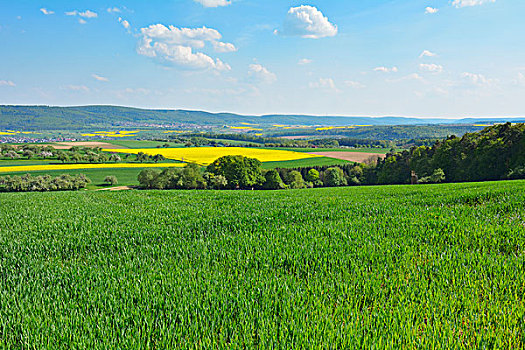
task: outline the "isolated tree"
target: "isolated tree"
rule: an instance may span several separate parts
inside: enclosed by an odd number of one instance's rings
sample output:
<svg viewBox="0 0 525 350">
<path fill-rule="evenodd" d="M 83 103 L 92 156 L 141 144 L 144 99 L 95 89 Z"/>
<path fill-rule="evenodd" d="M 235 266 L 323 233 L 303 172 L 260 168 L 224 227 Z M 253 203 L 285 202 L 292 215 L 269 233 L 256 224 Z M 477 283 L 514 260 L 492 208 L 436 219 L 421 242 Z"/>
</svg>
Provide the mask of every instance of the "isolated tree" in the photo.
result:
<svg viewBox="0 0 525 350">
<path fill-rule="evenodd" d="M 114 186 L 118 184 L 118 181 L 116 176 L 112 175 L 105 177 L 104 182 L 112 186 Z"/>
</svg>

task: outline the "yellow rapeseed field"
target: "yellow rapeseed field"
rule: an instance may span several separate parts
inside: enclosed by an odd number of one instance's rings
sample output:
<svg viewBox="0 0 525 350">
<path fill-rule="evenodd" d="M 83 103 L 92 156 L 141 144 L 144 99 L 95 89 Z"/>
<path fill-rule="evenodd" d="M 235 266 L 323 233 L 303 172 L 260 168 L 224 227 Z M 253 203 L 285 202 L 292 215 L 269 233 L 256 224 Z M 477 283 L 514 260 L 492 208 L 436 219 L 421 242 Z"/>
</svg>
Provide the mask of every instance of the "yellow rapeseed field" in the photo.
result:
<svg viewBox="0 0 525 350">
<path fill-rule="evenodd" d="M 133 136 L 137 136 L 135 135 L 140 131 L 95 131 L 97 132 L 81 134 L 83 135 L 81 136 L 96 137 L 100 137 L 117 138 Z"/>
<path fill-rule="evenodd" d="M 41 171 L 62 170 L 91 169 L 118 168 L 158 168 L 179 167 L 183 167 L 187 164 L 179 163 L 150 163 L 144 164 L 140 163 L 115 163 L 113 164 L 55 164 L 41 165 L 19 166 L 0 166 L 0 173 L 23 172 Z"/>
<path fill-rule="evenodd" d="M 160 154 L 169 159 L 200 164 L 201 165 L 209 165 L 217 159 L 224 156 L 231 155 L 239 155 L 257 159 L 262 162 L 279 161 L 286 161 L 312 158 L 321 156 L 310 154 L 288 151 L 252 148 L 232 147 L 199 147 L 197 148 L 176 148 L 154 149 L 105 149 L 102 151 L 120 153 L 127 153 L 136 154 L 140 152 L 150 155 Z"/>
</svg>

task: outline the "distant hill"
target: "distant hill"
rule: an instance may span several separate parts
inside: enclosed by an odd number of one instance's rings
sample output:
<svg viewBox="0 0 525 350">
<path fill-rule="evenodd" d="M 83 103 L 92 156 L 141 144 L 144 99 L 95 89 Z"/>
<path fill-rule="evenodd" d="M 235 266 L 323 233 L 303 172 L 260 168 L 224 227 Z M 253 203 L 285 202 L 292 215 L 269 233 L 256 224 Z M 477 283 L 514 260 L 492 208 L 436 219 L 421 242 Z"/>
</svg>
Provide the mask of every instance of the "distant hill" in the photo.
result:
<svg viewBox="0 0 525 350">
<path fill-rule="evenodd" d="M 292 125 L 414 125 L 441 124 L 461 124 L 483 122 L 525 121 L 525 118 L 497 118 L 489 120 L 467 119 L 427 119 L 396 117 L 359 117 L 288 115 L 267 115 L 261 116 L 241 115 L 229 113 L 211 113 L 200 111 L 176 110 L 154 110 L 112 106 L 90 106 L 68 107 L 33 106 L 0 106 L 0 130 L 80 130 L 137 124 L 185 124 L 207 126 L 238 125 L 242 122 L 265 125 L 279 124 Z"/>
</svg>

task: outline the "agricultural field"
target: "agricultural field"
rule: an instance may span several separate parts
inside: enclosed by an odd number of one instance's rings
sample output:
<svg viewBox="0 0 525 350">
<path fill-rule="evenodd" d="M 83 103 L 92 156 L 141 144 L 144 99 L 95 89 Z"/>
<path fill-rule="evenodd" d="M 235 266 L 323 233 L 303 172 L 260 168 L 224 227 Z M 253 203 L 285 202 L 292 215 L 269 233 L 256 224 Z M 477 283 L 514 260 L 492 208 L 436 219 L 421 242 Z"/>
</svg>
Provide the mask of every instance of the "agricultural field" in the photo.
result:
<svg viewBox="0 0 525 350">
<path fill-rule="evenodd" d="M 272 161 L 273 162 L 298 160 L 315 158 L 320 156 L 311 154 L 279 150 L 274 150 L 255 148 L 231 147 L 198 147 L 194 148 L 178 148 L 150 149 L 146 148 L 142 149 L 104 149 L 105 152 L 136 154 L 141 152 L 150 155 L 160 154 L 169 159 L 186 162 L 196 163 L 200 165 L 208 165 L 212 163 L 217 159 L 229 155 L 239 155 L 257 159 L 262 162 Z"/>
<path fill-rule="evenodd" d="M 27 193 L 0 194 L 0 347 L 11 348 L 256 348 L 523 348 L 525 344 L 525 181 L 415 186 L 383 186 L 284 191 L 162 191 Z"/>
</svg>

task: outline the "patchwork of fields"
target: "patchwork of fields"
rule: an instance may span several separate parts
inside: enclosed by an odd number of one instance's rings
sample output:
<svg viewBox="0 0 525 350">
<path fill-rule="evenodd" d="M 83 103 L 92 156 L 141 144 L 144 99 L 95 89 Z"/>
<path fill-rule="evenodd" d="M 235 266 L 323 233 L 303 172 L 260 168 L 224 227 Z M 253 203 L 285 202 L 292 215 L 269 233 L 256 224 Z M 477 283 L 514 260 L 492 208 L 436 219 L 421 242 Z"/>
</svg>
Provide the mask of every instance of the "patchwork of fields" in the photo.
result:
<svg viewBox="0 0 525 350">
<path fill-rule="evenodd" d="M 237 155 L 255 158 L 262 162 L 288 161 L 315 158 L 321 156 L 297 152 L 278 150 L 272 150 L 256 148 L 230 147 L 199 147 L 195 148 L 175 148 L 153 149 L 149 148 L 139 149 L 103 149 L 108 152 L 136 154 L 141 152 L 150 155 L 160 154 L 169 159 L 200 164 L 201 165 L 208 165 L 212 163 L 217 159 L 224 156 L 233 155 Z"/>
<path fill-rule="evenodd" d="M 159 347 L 272 348 L 391 348 L 522 348 L 525 344 L 525 181 L 508 182 L 412 186 L 390 186 L 287 191 L 157 191 L 0 194 L 0 347 L 15 348 L 114 348 Z"/>
</svg>

